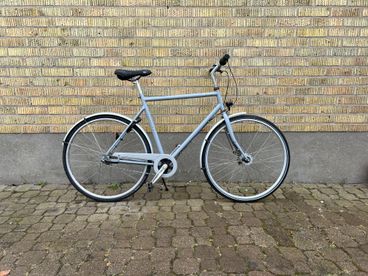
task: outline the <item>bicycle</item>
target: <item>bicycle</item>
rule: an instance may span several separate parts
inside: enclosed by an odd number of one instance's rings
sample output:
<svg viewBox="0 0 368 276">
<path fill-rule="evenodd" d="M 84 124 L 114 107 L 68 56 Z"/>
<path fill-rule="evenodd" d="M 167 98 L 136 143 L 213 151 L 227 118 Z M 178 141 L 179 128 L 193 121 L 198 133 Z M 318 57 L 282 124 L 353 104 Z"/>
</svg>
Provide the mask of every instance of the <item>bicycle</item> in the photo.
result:
<svg viewBox="0 0 368 276">
<path fill-rule="evenodd" d="M 173 176 L 177 170 L 177 157 L 208 123 L 219 113 L 223 118 L 213 126 L 204 139 L 200 153 L 200 166 L 207 180 L 216 192 L 229 199 L 240 202 L 250 202 L 262 199 L 274 192 L 283 182 L 287 174 L 290 161 L 290 154 L 288 144 L 284 136 L 277 126 L 262 117 L 240 113 L 229 115 L 232 102 L 223 101 L 216 77 L 217 72 L 224 72 L 220 69 L 228 63 L 230 56 L 226 54 L 210 70 L 210 74 L 215 90 L 211 92 L 165 96 L 145 96 L 139 82 L 140 78 L 151 74 L 151 70 L 140 70 L 134 71 L 117 69 L 115 73 L 120 80 L 132 82 L 137 88 L 142 105 L 137 114 L 132 118 L 117 113 L 98 113 L 85 117 L 74 125 L 66 135 L 63 141 L 63 165 L 67 176 L 72 185 L 80 192 L 93 200 L 109 202 L 118 201 L 130 196 L 140 189 L 147 179 L 152 168 L 156 174 L 148 184 L 148 190 L 151 191 L 155 183 L 161 178 L 166 189 L 166 183 L 164 179 Z M 200 98 L 203 97 L 217 97 L 217 105 L 183 142 L 175 147 L 170 154 L 164 153 L 163 148 L 147 103 L 153 101 Z M 159 153 L 154 153 L 152 144 L 147 134 L 139 124 L 144 111 Z"/>
</svg>

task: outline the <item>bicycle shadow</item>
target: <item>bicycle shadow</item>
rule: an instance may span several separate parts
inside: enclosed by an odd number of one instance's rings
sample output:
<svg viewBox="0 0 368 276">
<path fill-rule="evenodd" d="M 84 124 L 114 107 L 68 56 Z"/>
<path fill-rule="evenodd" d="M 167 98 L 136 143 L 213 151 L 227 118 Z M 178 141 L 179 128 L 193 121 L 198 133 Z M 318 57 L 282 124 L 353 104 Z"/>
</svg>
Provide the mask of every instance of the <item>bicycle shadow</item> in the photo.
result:
<svg viewBox="0 0 368 276">
<path fill-rule="evenodd" d="M 216 193 L 215 191 L 208 187 L 200 183 L 192 183 L 188 184 L 182 183 L 169 183 L 167 191 L 162 187 L 160 183 L 156 183 L 154 189 L 149 193 L 147 185 L 143 185 L 140 190 L 131 197 L 127 199 L 128 201 L 137 200 L 145 200 L 149 201 L 165 199 L 181 200 L 200 199 L 204 200 L 229 201 Z"/>
</svg>

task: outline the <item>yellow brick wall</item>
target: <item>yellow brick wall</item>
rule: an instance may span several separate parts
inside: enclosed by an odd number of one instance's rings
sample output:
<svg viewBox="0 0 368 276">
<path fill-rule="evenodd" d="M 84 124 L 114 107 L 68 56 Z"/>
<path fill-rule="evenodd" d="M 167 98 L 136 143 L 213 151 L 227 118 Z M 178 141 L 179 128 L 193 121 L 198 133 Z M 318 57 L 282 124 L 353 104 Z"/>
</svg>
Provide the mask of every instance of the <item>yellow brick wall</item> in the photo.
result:
<svg viewBox="0 0 368 276">
<path fill-rule="evenodd" d="M 130 84 L 119 81 L 113 73 L 116 68 L 138 69 L 147 67 L 153 71 L 152 75 L 143 79 L 142 83 L 147 95 L 160 95 L 212 91 L 207 69 L 225 53 L 231 54 L 231 63 L 239 85 L 240 96 L 238 105 L 234 110 L 265 116 L 275 122 L 285 131 L 368 131 L 368 0 L 113 0 L 0 0 L 0 133 L 33 133 L 66 132 L 70 126 L 84 115 L 95 112 L 110 111 L 131 115 L 138 111 L 139 105 L 137 94 Z M 210 111 L 214 102 L 211 98 L 170 102 L 158 102 L 152 106 L 159 131 L 183 132 L 192 130 L 194 125 Z"/>
</svg>

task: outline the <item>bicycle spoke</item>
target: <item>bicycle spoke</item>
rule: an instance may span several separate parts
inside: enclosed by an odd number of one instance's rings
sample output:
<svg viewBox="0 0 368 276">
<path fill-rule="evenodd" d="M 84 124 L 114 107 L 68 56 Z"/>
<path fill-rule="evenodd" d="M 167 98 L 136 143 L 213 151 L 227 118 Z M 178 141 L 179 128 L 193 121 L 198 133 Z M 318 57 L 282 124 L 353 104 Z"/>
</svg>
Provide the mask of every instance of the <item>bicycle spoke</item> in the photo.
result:
<svg viewBox="0 0 368 276">
<path fill-rule="evenodd" d="M 103 151 L 98 141 L 97 140 L 97 139 L 94 133 L 92 131 L 91 135 L 92 133 L 94 140 L 100 151 L 102 154 Z"/>
<path fill-rule="evenodd" d="M 221 194 L 232 199 L 243 201 L 251 201 L 260 199 L 271 193 L 280 185 L 283 179 L 281 176 L 285 175 L 287 168 L 284 161 L 286 157 L 285 152 L 286 142 L 280 138 L 281 136 L 276 133 L 273 126 L 269 126 L 267 121 L 259 117 L 244 115 L 238 115 L 239 119 L 231 122 L 235 137 L 241 148 L 253 157 L 250 163 L 246 163 L 231 150 L 232 144 L 223 145 L 223 131 L 227 128 L 224 123 L 221 129 L 209 136 L 208 144 L 205 148 L 206 159 L 207 159 L 205 172 L 211 182 Z M 238 132 L 242 130 L 257 130 L 252 132 Z"/>
<path fill-rule="evenodd" d="M 255 164 L 263 162 L 273 162 L 272 160 L 276 159 L 274 158 L 278 158 L 278 159 L 284 155 L 282 154 L 278 154 L 280 155 L 271 156 L 270 158 L 270 156 L 263 159 L 258 159 L 257 162 L 252 162 Z"/>
<path fill-rule="evenodd" d="M 74 147 L 78 147 L 78 148 L 86 150 L 99 154 L 101 154 L 101 152 L 94 150 L 91 149 L 77 144 L 73 144 Z"/>
<path fill-rule="evenodd" d="M 150 166 L 119 163 L 111 163 L 103 162 L 104 154 L 113 144 L 116 140 L 116 130 L 121 130 L 126 129 L 127 125 L 122 119 L 118 118 L 114 115 L 97 115 L 95 120 L 86 121 L 80 128 L 76 130 L 71 139 L 65 145 L 69 148 L 66 156 L 69 173 L 73 178 L 72 184 L 80 188 L 84 194 L 95 199 L 101 199 L 114 201 L 117 196 L 121 198 L 127 196 L 143 183 L 147 177 Z M 149 146 L 146 138 L 139 133 L 133 127 L 132 131 L 126 134 L 123 140 L 119 141 L 114 152 L 140 152 L 144 153 L 148 152 Z"/>
<path fill-rule="evenodd" d="M 95 140 L 91 139 L 87 133 L 83 132 L 82 134 L 85 139 L 89 141 L 90 142 L 86 144 L 91 145 L 95 144 L 98 145 L 98 149 L 96 149 L 100 152 L 102 152 L 102 150 L 99 146 L 97 141 L 95 137 L 94 136 Z M 92 135 L 94 135 L 93 132 Z"/>
</svg>

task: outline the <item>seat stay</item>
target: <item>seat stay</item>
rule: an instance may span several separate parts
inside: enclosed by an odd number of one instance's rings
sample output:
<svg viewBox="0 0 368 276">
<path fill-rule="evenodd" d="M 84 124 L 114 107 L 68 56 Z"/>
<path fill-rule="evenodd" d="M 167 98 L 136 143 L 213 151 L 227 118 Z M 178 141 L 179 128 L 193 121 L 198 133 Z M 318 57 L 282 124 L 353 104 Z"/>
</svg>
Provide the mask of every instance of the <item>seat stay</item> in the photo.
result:
<svg viewBox="0 0 368 276">
<path fill-rule="evenodd" d="M 119 144 L 124 138 L 125 136 L 138 121 L 139 116 L 142 114 L 145 109 L 143 108 L 141 108 L 141 109 L 131 121 L 127 126 L 121 133 L 119 136 L 111 146 L 106 153 L 107 156 L 111 155 L 112 152 L 116 149 Z"/>
</svg>

